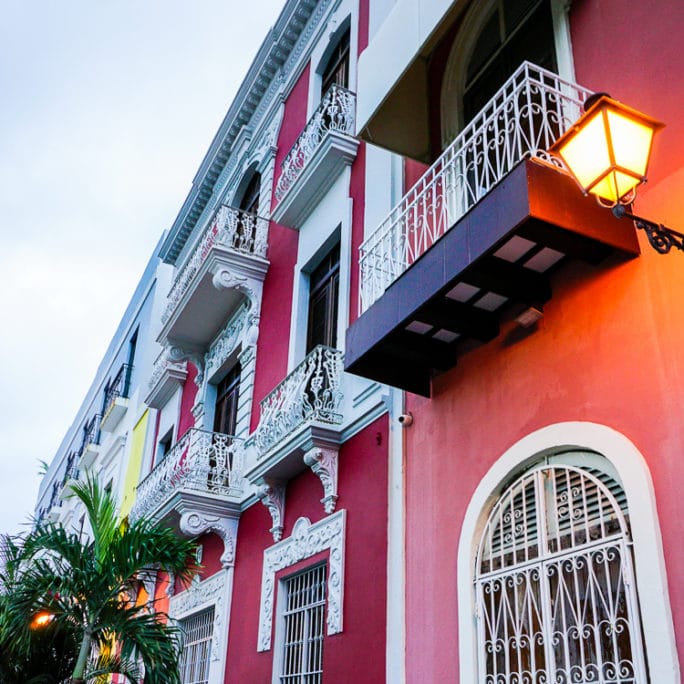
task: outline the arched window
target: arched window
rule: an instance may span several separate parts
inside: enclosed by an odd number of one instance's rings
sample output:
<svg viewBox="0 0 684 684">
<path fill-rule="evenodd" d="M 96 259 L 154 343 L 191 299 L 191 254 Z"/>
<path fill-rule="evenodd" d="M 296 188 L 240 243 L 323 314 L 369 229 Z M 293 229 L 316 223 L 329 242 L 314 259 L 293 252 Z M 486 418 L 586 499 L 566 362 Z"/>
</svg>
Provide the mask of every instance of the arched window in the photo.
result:
<svg viewBox="0 0 684 684">
<path fill-rule="evenodd" d="M 593 466 L 604 459 L 590 452 L 554 457 L 526 471 L 506 487 L 491 510 L 480 539 L 475 570 L 479 682 L 531 682 L 579 682 L 645 684 L 647 679 L 633 562 L 630 526 L 625 491 L 606 461 L 604 470 Z"/>
<path fill-rule="evenodd" d="M 525 59 L 555 72 L 556 67 L 553 25 L 549 0 L 497 0 L 494 4 L 491 14 L 482 29 L 470 55 L 466 68 L 463 98 L 464 123 L 468 123 L 513 73 Z"/>
<path fill-rule="evenodd" d="M 442 123 L 442 142 L 444 147 L 474 118 L 493 97 L 499 89 L 525 60 L 554 72 L 558 70 L 559 50 L 565 60 L 565 53 L 570 51 L 565 31 L 555 29 L 552 7 L 558 0 L 489 0 L 472 4 L 465 17 L 449 55 L 442 87 L 441 109 Z M 557 22 L 561 22 L 562 12 L 558 12 Z"/>
</svg>

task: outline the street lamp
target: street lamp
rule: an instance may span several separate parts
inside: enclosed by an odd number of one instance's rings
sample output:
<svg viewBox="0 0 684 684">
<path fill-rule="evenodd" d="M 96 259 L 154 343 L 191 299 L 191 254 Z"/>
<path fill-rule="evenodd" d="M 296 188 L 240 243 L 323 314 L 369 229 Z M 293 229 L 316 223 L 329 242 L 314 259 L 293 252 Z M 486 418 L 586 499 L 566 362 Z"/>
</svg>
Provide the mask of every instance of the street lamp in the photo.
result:
<svg viewBox="0 0 684 684">
<path fill-rule="evenodd" d="M 35 615 L 30 625 L 31 629 L 39 629 L 48 625 L 55 617 L 55 615 L 47 611 L 41 611 Z"/>
<path fill-rule="evenodd" d="M 550 149 L 551 153 L 559 156 L 584 193 L 594 195 L 600 204 L 609 208 L 617 218 L 625 217 L 633 220 L 637 228 L 645 231 L 651 245 L 660 253 L 667 253 L 673 247 L 684 251 L 684 235 L 666 227 L 630 213 L 626 206 L 634 200 L 637 186 L 646 181 L 647 170 L 654 136 L 664 125 L 660 122 L 614 100 L 604 93 L 597 93 L 585 101 L 585 112 L 576 123 L 557 140 Z"/>
</svg>

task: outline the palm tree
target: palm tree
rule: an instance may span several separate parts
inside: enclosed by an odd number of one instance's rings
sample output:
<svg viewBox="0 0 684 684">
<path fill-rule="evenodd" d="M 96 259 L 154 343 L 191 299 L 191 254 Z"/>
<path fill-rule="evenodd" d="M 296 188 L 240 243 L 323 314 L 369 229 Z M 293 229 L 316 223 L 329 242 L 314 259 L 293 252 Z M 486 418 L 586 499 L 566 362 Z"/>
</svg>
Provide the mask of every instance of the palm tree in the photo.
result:
<svg viewBox="0 0 684 684">
<path fill-rule="evenodd" d="M 142 571 L 157 568 L 188 582 L 196 571 L 194 543 L 177 537 L 172 530 L 143 517 L 128 525 L 120 522 L 112 495 L 101 489 L 96 481 L 89 479 L 72 485 L 73 495 L 83 504 L 92 534 L 86 540 L 56 524 L 40 524 L 24 538 L 21 548 L 7 565 L 14 578 L 12 585 L 4 594 L 6 602 L 5 609 L 0 615 L 0 630 L 9 630 L 18 643 L 16 649 L 30 650 L 31 639 L 25 636 L 34 617 L 42 614 L 46 627 L 65 638 L 70 634 L 76 646 L 71 682 L 77 684 L 100 679 L 110 673 L 120 673 L 132 681 L 142 680 L 145 684 L 179 684 L 178 661 L 179 631 L 167 623 L 166 616 L 135 602 L 139 583 L 136 577 Z"/>
</svg>

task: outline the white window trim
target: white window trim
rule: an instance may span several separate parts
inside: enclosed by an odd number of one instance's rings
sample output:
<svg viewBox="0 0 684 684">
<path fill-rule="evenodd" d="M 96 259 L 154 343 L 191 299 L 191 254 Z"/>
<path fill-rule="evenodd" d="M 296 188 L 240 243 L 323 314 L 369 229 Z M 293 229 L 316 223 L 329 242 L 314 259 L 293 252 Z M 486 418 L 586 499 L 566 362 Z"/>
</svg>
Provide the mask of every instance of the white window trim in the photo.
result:
<svg viewBox="0 0 684 684">
<path fill-rule="evenodd" d="M 179 621 L 214 606 L 214 620 L 208 680 L 209 684 L 223 684 L 226 664 L 226 653 L 227 639 L 230 621 L 230 608 L 233 580 L 233 567 L 219 571 L 206 580 L 192 582 L 188 589 L 171 597 L 169 603 L 169 617 L 175 621 Z"/>
<path fill-rule="evenodd" d="M 481 480 L 471 499 L 464 518 L 458 550 L 458 606 L 460 682 L 477 681 L 477 626 L 475 618 L 475 596 L 473 587 L 474 559 L 489 510 L 511 475 L 542 457 L 567 449 L 591 450 L 599 453 L 612 464 L 619 476 L 627 498 L 634 549 L 634 561 L 645 646 L 651 681 L 660 684 L 680 684 L 679 664 L 675 641 L 667 578 L 653 485 L 646 461 L 633 443 L 622 434 L 606 426 L 588 422 L 565 422 L 543 428 L 523 438 L 504 453 Z"/>
<path fill-rule="evenodd" d="M 308 518 L 302 517 L 297 520 L 290 537 L 264 550 L 257 652 L 270 651 L 275 597 L 275 576 L 277 572 L 324 551 L 329 551 L 326 608 L 326 635 L 339 634 L 343 628 L 343 605 L 346 522 L 346 511 L 343 509 L 313 524 Z"/>
</svg>

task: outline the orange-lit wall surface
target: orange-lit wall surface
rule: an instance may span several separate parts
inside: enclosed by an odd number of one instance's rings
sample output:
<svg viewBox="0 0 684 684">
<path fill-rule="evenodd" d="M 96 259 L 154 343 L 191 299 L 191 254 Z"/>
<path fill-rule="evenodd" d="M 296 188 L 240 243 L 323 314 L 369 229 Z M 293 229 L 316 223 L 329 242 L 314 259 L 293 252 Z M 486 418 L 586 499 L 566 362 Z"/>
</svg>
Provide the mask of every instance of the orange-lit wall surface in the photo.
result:
<svg viewBox="0 0 684 684">
<path fill-rule="evenodd" d="M 684 475 L 684 253 L 656 254 L 640 233 L 642 255 L 631 261 L 608 260 L 596 268 L 577 263 L 563 267 L 553 278 L 553 295 L 536 330 L 524 334 L 509 323 L 496 340 L 460 358 L 458 367 L 434 380 L 431 400 L 408 395 L 408 409 L 414 413 L 414 425 L 406 431 L 407 683 L 457 681 L 458 651 L 457 551 L 464 513 L 481 478 L 512 444 L 535 430 L 561 421 L 588 421 L 608 426 L 627 436 L 644 455 L 654 482 L 678 651 L 684 655 L 684 509 L 680 486 Z M 668 124 L 656 142 L 648 187 L 641 191 L 635 211 L 684 231 L 684 128 L 680 109 L 684 98 L 681 47 L 684 42 L 684 4 L 675 2 L 645 3 L 594 0 L 574 3 L 570 16 L 577 82 L 604 91 Z"/>
</svg>

